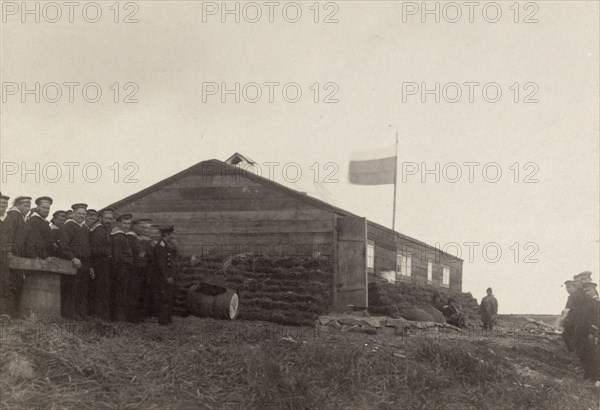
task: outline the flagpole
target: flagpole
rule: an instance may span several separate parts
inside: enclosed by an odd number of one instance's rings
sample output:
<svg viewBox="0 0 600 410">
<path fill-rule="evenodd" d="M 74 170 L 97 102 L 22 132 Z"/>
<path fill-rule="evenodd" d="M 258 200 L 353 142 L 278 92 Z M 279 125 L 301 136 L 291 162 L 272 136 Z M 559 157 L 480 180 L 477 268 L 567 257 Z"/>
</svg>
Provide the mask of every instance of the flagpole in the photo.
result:
<svg viewBox="0 0 600 410">
<path fill-rule="evenodd" d="M 396 201 L 397 181 L 397 177 L 398 155 L 398 132 L 396 132 L 395 158 L 394 180 L 393 207 L 393 212 L 392 229 L 395 230 L 396 208 Z"/>
</svg>

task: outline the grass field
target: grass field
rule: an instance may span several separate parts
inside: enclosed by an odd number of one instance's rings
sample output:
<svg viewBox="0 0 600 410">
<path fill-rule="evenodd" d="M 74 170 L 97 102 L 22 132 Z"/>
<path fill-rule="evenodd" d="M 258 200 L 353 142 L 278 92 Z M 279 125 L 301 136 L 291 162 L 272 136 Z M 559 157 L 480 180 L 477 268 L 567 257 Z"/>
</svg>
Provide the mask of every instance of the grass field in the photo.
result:
<svg viewBox="0 0 600 410">
<path fill-rule="evenodd" d="M 479 332 L 422 332 L 405 335 L 382 334 L 370 335 L 317 328 L 280 326 L 269 323 L 246 321 L 226 322 L 192 317 L 176 318 L 172 327 L 160 327 L 154 321 L 136 325 L 121 323 L 75 322 L 44 323 L 33 320 L 0 323 L 0 409 L 193 409 L 461 409 L 599 409 L 599 388 L 583 380 L 575 358 L 567 353 L 561 341 L 526 332 L 518 315 L 498 319 L 501 326 L 493 335 Z"/>
</svg>

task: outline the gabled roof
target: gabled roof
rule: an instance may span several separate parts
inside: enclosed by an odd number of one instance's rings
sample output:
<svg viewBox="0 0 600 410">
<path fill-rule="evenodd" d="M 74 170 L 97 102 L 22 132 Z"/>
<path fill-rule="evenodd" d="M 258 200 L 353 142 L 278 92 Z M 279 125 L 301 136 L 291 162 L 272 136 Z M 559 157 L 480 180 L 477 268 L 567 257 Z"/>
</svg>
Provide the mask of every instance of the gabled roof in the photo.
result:
<svg viewBox="0 0 600 410">
<path fill-rule="evenodd" d="M 176 174 L 146 188 L 108 206 L 116 210 L 121 207 L 142 198 L 163 188 L 191 174 L 197 174 L 205 168 L 207 164 L 212 164 L 221 167 L 221 170 L 228 171 L 232 173 L 248 172 L 228 163 L 215 159 L 210 159 L 196 164 Z M 334 212 L 341 216 L 363 218 L 348 211 L 288 187 L 257 174 L 252 174 L 252 180 L 270 188 L 277 190 L 321 209 Z M 393 232 L 396 237 L 400 237 L 431 248 L 437 249 L 426 243 L 395 231 L 389 228 L 375 222 L 367 220 L 369 224 L 371 224 L 388 231 Z M 458 260 L 463 260 L 453 255 L 440 251 L 445 254 Z M 230 159 L 236 155 L 241 155 L 236 153 Z"/>
<path fill-rule="evenodd" d="M 212 164 L 222 168 L 221 169 L 232 173 L 247 172 L 239 168 L 216 159 L 211 159 L 196 164 L 174 175 L 144 189 L 123 199 L 108 206 L 114 209 L 119 208 L 144 197 L 161 189 L 189 175 L 198 173 L 204 169 L 207 169 L 205 165 Z M 343 209 L 336 207 L 318 199 L 307 195 L 257 174 L 252 174 L 252 181 L 257 182 L 270 188 L 278 190 L 309 203 L 321 209 L 333 211 L 343 216 L 360 217 Z"/>
<path fill-rule="evenodd" d="M 244 161 L 248 163 L 253 165 L 257 163 L 248 157 L 237 152 L 236 152 L 226 160 L 225 159 L 225 163 L 232 165 L 235 165 L 240 162 Z"/>
</svg>

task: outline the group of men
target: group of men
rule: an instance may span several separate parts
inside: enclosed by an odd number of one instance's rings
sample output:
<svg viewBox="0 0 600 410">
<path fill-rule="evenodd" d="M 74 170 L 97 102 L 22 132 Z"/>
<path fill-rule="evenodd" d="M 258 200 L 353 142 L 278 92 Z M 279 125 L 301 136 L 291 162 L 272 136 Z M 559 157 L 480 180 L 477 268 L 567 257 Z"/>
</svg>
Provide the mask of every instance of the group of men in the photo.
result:
<svg viewBox="0 0 600 410">
<path fill-rule="evenodd" d="M 568 350 L 577 354 L 584 370 L 584 378 L 589 380 L 596 381 L 600 380 L 600 303 L 597 290 L 597 284 L 592 282 L 591 272 L 585 271 L 573 277 L 573 280 L 566 280 L 565 286 L 569 296 L 562 318 L 563 331 L 562 336 Z"/>
<path fill-rule="evenodd" d="M 158 316 L 159 323 L 165 325 L 171 323 L 176 270 L 176 246 L 173 226 L 159 227 L 149 219 L 133 219 L 131 214 L 116 215 L 112 209 L 93 210 L 83 203 L 73 204 L 70 211 L 56 211 L 48 221 L 53 200 L 46 196 L 37 198 L 32 209 L 32 197 L 20 196 L 14 199 L 12 207 L 5 213 L 10 198 L 0 193 L 0 232 L 2 253 L 0 268 L 0 314 L 8 314 L 13 317 L 18 316 L 22 291 L 27 272 L 9 268 L 9 255 L 21 257 L 45 259 L 52 256 L 72 261 L 77 270 L 75 275 L 61 275 L 61 313 L 64 318 L 70 319 L 92 317 L 116 321 L 140 322 L 147 317 Z"/>
</svg>

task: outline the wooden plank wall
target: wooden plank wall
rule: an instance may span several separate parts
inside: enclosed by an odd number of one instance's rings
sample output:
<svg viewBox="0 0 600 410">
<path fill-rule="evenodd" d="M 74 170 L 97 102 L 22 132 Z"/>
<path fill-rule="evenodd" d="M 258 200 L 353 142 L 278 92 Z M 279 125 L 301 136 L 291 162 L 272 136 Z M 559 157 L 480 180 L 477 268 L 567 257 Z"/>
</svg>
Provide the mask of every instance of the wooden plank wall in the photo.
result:
<svg viewBox="0 0 600 410">
<path fill-rule="evenodd" d="M 396 252 L 409 254 L 412 256 L 411 265 L 411 278 L 398 277 L 399 280 L 405 280 L 422 285 L 427 284 L 427 273 L 428 261 L 432 261 L 432 286 L 442 287 L 443 266 L 447 266 L 450 271 L 450 281 L 449 288 L 458 291 L 462 291 L 462 261 L 447 255 L 436 248 L 411 239 L 393 231 L 368 222 L 367 239 L 375 241 L 375 272 L 386 270 L 396 270 Z"/>
<path fill-rule="evenodd" d="M 246 176 L 229 172 L 216 171 L 207 169 L 198 170 L 135 201 L 118 208 L 118 212 L 130 212 L 137 218 L 151 218 L 156 224 L 174 224 L 180 251 L 185 255 L 221 254 L 225 255 L 246 252 L 276 256 L 310 256 L 316 251 L 330 256 L 333 252 L 333 212 L 320 209 L 297 197 L 254 181 L 251 175 Z"/>
</svg>

